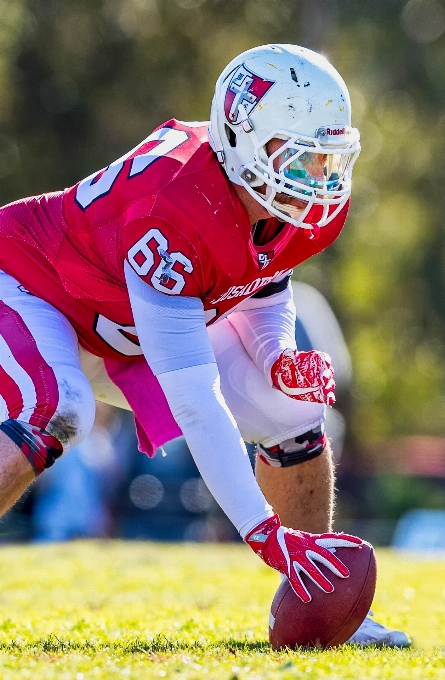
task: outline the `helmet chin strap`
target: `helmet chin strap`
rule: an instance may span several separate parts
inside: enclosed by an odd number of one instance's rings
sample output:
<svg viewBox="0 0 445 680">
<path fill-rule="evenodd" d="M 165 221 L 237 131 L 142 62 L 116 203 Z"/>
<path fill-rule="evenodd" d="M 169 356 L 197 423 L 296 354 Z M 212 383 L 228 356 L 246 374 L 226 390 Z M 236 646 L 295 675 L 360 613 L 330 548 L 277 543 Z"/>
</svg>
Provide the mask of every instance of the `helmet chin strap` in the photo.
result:
<svg viewBox="0 0 445 680">
<path fill-rule="evenodd" d="M 273 206 L 282 212 L 289 215 L 293 219 L 298 220 L 303 210 L 296 208 L 296 207 L 286 203 L 281 203 L 275 200 L 272 203 Z M 311 240 L 315 240 L 319 238 L 321 228 L 318 224 L 314 223 L 314 224 L 307 225 L 307 223 L 302 223 L 299 228 L 303 230 L 304 234 Z"/>
<path fill-rule="evenodd" d="M 271 204 L 274 208 L 288 216 L 292 219 L 297 220 L 301 217 L 302 213 L 305 211 L 305 208 L 302 209 L 295 206 L 290 203 L 278 201 L 276 198 L 276 191 L 275 195 L 271 202 Z M 274 189 L 268 185 L 266 185 L 266 192 L 265 196 L 268 201 Z M 268 213 L 275 217 L 277 216 L 271 213 Z"/>
<path fill-rule="evenodd" d="M 272 202 L 272 206 L 281 212 L 288 215 L 293 219 L 298 220 L 304 210 L 287 203 L 282 203 L 274 199 Z M 301 228 L 306 236 L 311 240 L 315 240 L 319 238 L 321 229 L 319 225 L 315 223 L 309 225 L 305 223 L 298 228 Z M 269 215 L 276 218 L 276 215 L 268 211 Z"/>
<path fill-rule="evenodd" d="M 281 202 L 274 199 L 272 202 L 272 206 L 284 213 L 288 215 L 293 219 L 298 220 L 304 210 L 290 204 Z"/>
</svg>

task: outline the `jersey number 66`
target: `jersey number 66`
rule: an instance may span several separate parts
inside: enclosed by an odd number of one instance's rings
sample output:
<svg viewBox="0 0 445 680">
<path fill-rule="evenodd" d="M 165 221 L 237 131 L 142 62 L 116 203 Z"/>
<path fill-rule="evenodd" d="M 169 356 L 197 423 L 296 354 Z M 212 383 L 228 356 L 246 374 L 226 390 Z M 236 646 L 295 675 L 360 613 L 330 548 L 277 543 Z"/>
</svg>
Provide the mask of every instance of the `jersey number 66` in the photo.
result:
<svg viewBox="0 0 445 680">
<path fill-rule="evenodd" d="M 142 277 L 147 276 L 155 263 L 154 251 L 158 252 L 161 257 L 161 261 L 152 274 L 150 281 L 151 285 L 160 292 L 172 295 L 180 294 L 186 283 L 184 276 L 179 272 L 173 269 L 175 263 L 179 263 L 186 273 L 193 273 L 192 261 L 179 251 L 168 253 L 168 241 L 159 229 L 152 228 L 135 243 L 128 252 L 128 261 L 136 273 Z"/>
</svg>

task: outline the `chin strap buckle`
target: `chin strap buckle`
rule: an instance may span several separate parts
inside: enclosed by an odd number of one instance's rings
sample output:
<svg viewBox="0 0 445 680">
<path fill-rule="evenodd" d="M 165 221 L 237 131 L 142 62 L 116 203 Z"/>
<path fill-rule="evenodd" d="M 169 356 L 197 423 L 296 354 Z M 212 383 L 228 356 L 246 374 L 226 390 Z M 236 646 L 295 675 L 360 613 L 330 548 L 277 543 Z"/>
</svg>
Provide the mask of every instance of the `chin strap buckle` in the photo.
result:
<svg viewBox="0 0 445 680">
<path fill-rule="evenodd" d="M 253 132 L 254 127 L 249 117 L 245 108 L 242 104 L 238 104 L 238 115 L 241 121 L 241 125 L 244 132 L 249 133 Z"/>
<path fill-rule="evenodd" d="M 245 132 L 248 133 L 252 132 L 254 128 L 249 118 L 246 118 L 246 119 L 242 121 L 242 127 Z"/>
</svg>

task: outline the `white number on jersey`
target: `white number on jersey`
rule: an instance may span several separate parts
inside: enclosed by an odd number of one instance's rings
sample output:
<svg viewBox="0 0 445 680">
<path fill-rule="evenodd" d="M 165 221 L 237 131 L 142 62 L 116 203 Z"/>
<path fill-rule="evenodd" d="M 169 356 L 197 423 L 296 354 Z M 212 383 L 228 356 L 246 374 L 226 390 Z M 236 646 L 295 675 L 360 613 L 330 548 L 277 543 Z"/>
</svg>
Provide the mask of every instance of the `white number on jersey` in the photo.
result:
<svg viewBox="0 0 445 680">
<path fill-rule="evenodd" d="M 134 157 L 131 162 L 128 179 L 138 175 L 145 171 L 153 162 L 169 153 L 185 142 L 189 137 L 187 132 L 170 128 L 161 128 L 150 135 L 136 147 L 110 165 L 105 170 L 94 173 L 79 183 L 76 192 L 75 200 L 81 209 L 85 210 L 96 200 L 108 194 L 124 166 L 124 162 L 137 151 L 140 147 L 149 142 L 158 141 L 159 143 L 147 152 Z"/>
<path fill-rule="evenodd" d="M 136 273 L 140 276 L 145 277 L 150 271 L 154 264 L 154 251 L 157 251 L 161 257 L 161 261 L 153 273 L 150 280 L 152 286 L 157 290 L 164 293 L 172 295 L 180 294 L 184 287 L 186 282 L 184 276 L 179 272 L 173 269 L 174 264 L 178 262 L 186 273 L 193 273 L 193 264 L 184 254 L 178 251 L 168 253 L 168 240 L 158 229 L 152 228 L 145 234 L 132 246 L 128 252 L 128 261 Z M 175 282 L 172 288 L 170 286 L 171 280 Z"/>
<path fill-rule="evenodd" d="M 97 313 L 94 325 L 94 330 L 105 343 L 121 354 L 127 356 L 139 356 L 143 354 L 137 337 L 136 330 L 134 326 L 118 324 L 105 317 Z"/>
</svg>

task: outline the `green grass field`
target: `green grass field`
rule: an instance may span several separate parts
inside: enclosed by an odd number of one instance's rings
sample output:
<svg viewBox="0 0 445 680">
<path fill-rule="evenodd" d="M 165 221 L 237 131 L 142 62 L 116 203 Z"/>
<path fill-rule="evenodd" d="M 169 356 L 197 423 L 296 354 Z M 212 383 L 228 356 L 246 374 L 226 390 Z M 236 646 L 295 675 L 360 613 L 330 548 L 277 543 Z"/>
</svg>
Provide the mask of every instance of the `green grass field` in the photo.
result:
<svg viewBox="0 0 445 680">
<path fill-rule="evenodd" d="M 270 603 L 278 583 L 277 575 L 265 566 L 243 545 L 164 545 L 145 543 L 102 542 L 82 543 L 60 545 L 6 546 L 0 550 L 0 680 L 16 678 L 79 680 L 103 678 L 173 678 L 256 679 L 319 678 L 364 680 L 394 678 L 410 679 L 445 678 L 445 561 L 428 561 L 399 556 L 386 551 L 379 552 L 379 583 L 373 609 L 380 622 L 406 629 L 417 643 L 411 650 L 400 651 L 341 648 L 330 651 L 271 653 L 268 645 L 267 626 Z"/>
</svg>

